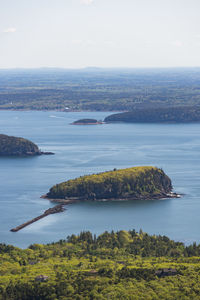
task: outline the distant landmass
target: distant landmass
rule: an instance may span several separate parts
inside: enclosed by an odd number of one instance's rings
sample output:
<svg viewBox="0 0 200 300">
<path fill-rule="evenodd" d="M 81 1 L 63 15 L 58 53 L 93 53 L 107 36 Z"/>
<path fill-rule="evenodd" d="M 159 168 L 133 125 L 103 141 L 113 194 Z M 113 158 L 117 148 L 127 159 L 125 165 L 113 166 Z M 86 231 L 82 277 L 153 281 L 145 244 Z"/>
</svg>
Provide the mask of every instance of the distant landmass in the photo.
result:
<svg viewBox="0 0 200 300">
<path fill-rule="evenodd" d="M 142 167 L 135 167 L 124 169 L 110 171 L 92 175 L 87 175 L 58 184 L 52 187 L 45 197 L 51 199 L 66 199 L 66 201 L 73 200 L 113 200 L 117 199 L 121 200 L 130 199 L 157 199 L 165 197 L 175 197 L 179 195 L 172 193 L 172 184 L 170 178 L 166 175 L 162 169 L 150 166 L 144 166 Z"/>
<path fill-rule="evenodd" d="M 131 111 L 137 108 L 146 108 L 178 106 L 186 105 L 191 106 L 196 105 L 200 105 L 200 95 L 199 91 L 200 81 L 200 68 L 164 68 L 143 69 L 117 68 L 103 69 L 94 67 L 76 70 L 50 68 L 36 69 L 16 69 L 0 70 L 0 109 L 9 110 L 47 110 L 64 111 L 68 112 L 73 111 Z"/>
<path fill-rule="evenodd" d="M 103 124 L 103 122 L 101 121 L 99 121 L 95 119 L 82 119 L 78 120 L 72 123 L 72 125 L 94 125 Z"/>
<path fill-rule="evenodd" d="M 30 156 L 46 154 L 45 155 L 55 154 L 51 152 L 43 152 L 39 149 L 37 145 L 30 141 L 26 139 L 19 137 L 10 136 L 2 134 L 0 134 L 0 156 Z"/>
<path fill-rule="evenodd" d="M 113 114 L 105 118 L 104 122 L 109 123 L 119 122 L 136 123 L 183 123 L 196 122 L 200 122 L 200 106 L 184 107 L 186 106 L 182 107 L 178 107 L 160 108 L 138 109 L 128 112 Z"/>
</svg>

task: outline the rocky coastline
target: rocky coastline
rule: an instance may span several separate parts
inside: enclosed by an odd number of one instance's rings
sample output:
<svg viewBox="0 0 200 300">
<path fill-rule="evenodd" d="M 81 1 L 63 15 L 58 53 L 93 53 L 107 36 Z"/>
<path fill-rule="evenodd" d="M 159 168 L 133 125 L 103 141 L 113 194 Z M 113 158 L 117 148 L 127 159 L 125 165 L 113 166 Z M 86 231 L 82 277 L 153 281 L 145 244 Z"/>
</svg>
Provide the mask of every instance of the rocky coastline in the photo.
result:
<svg viewBox="0 0 200 300">
<path fill-rule="evenodd" d="M 65 205 L 81 202 L 86 201 L 105 202 L 111 201 L 115 202 L 116 201 L 131 201 L 144 200 L 142 201 L 149 200 L 158 200 L 174 198 L 181 198 L 182 196 L 182 194 L 174 193 L 176 192 L 173 192 L 169 193 L 165 193 L 157 194 L 149 196 L 145 196 L 129 197 L 111 198 L 108 199 L 104 198 L 100 199 L 96 199 L 90 200 L 83 197 L 77 198 L 70 198 L 70 197 L 65 199 L 59 198 L 50 198 L 49 199 L 48 194 L 41 196 L 41 198 L 49 200 L 50 202 L 59 203 Z"/>
</svg>

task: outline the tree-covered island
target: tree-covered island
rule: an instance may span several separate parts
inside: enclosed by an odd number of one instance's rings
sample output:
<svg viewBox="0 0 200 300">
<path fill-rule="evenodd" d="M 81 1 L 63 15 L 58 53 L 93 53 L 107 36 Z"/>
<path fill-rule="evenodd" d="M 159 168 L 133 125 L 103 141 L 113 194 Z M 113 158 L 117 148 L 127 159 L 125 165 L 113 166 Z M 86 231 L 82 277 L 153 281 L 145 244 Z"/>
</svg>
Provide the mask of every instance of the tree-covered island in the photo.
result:
<svg viewBox="0 0 200 300">
<path fill-rule="evenodd" d="M 46 154 L 46 155 L 51 154 L 55 154 L 51 152 L 43 152 L 39 149 L 37 145 L 30 141 L 26 139 L 19 137 L 10 136 L 2 134 L 0 134 L 0 156 L 32 156 Z"/>
<path fill-rule="evenodd" d="M 112 200 L 141 199 L 159 199 L 165 197 L 177 197 L 178 194 L 172 193 L 172 184 L 170 178 L 166 175 L 162 169 L 150 166 L 144 166 L 142 167 L 134 167 L 125 169 L 115 170 L 91 175 L 87 175 L 58 184 L 54 185 L 50 190 L 45 197 L 51 199 L 56 199 L 79 200 Z"/>
<path fill-rule="evenodd" d="M 94 125 L 103 124 L 103 123 L 100 119 L 99 121 L 95 119 L 81 119 L 76 121 L 75 121 L 72 123 L 70 124 L 75 125 Z"/>
<path fill-rule="evenodd" d="M 123 122 L 128 123 L 183 123 L 200 122 L 200 106 L 184 106 L 180 107 L 176 106 L 178 107 L 167 107 L 147 108 L 137 109 L 127 112 L 120 113 L 109 115 L 109 116 L 105 118 L 104 122 L 109 123 Z"/>
</svg>

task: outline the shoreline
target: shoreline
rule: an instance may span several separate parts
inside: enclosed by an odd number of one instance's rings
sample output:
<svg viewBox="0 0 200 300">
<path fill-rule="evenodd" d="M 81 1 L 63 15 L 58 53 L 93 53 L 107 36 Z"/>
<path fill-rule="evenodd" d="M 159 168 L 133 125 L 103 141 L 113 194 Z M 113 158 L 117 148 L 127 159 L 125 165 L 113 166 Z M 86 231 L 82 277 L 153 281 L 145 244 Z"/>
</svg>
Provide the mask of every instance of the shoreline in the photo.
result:
<svg viewBox="0 0 200 300">
<path fill-rule="evenodd" d="M 46 194 L 41 196 L 40 198 L 46 199 L 50 201 L 51 202 L 58 203 L 57 205 L 44 211 L 44 213 L 26 222 L 11 229 L 9 230 L 12 232 L 17 232 L 30 225 L 49 215 L 57 213 L 60 213 L 66 210 L 63 206 L 75 203 L 92 201 L 95 202 L 124 201 L 134 201 L 139 200 L 143 201 L 148 200 L 158 200 L 174 198 L 181 198 L 182 195 L 174 192 L 170 192 L 168 193 L 163 193 L 155 195 L 151 195 L 144 197 L 138 197 L 140 196 L 133 198 L 134 197 L 118 198 L 103 199 L 99 199 L 91 200 L 93 199 L 75 198 L 62 199 L 56 198 L 58 199 L 49 198 Z"/>
<path fill-rule="evenodd" d="M 75 122 L 69 124 L 72 125 L 101 125 L 106 123 L 102 121 L 103 122 L 89 123 L 80 123 L 82 122 L 78 123 L 73 123 Z"/>
<path fill-rule="evenodd" d="M 165 193 L 157 195 L 152 195 L 144 197 L 134 197 L 116 198 L 112 198 L 106 199 L 108 198 L 97 199 L 93 199 L 75 198 L 69 198 L 65 199 L 59 198 L 49 198 L 46 193 L 46 195 L 42 195 L 40 198 L 46 199 L 50 201 L 51 202 L 60 203 L 64 205 L 76 203 L 81 202 L 85 202 L 90 201 L 97 202 L 122 201 L 135 201 L 139 200 L 143 201 L 150 200 L 159 200 L 163 199 L 180 198 L 182 197 L 182 194 L 179 194 L 174 192 L 170 192 L 165 194 Z"/>
<path fill-rule="evenodd" d="M 35 157 L 45 155 L 55 155 L 55 153 L 51 152 L 45 152 L 41 151 L 43 152 L 29 152 L 21 154 L 17 153 L 11 154 L 4 153 L 6 154 L 0 154 L 0 157 Z"/>
<path fill-rule="evenodd" d="M 19 109 L 15 108 L 1 108 L 0 106 L 0 111 L 18 111 L 31 112 L 29 111 L 38 112 L 67 112 L 65 113 L 75 112 L 77 113 L 84 112 L 82 113 L 87 112 L 106 112 L 110 113 L 114 112 L 118 113 L 123 112 L 127 112 L 127 110 L 96 110 L 67 110 L 60 108 L 62 109 L 28 109 L 24 108 Z"/>
</svg>

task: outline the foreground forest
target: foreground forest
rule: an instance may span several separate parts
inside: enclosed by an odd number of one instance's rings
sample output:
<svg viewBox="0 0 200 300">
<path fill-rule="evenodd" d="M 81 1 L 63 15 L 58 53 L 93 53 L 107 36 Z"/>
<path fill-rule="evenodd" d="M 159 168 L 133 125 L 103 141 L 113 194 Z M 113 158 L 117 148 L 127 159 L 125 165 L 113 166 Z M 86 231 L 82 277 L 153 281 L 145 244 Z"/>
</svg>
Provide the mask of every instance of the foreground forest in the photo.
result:
<svg viewBox="0 0 200 300">
<path fill-rule="evenodd" d="M 21 109 L 44 110 L 53 110 L 74 111 L 78 110 L 103 111 L 118 111 L 131 110 L 135 108 L 140 108 L 187 105 L 200 105 L 200 96 L 199 92 L 200 80 L 200 68 L 182 68 L 160 69 L 109 69 L 87 68 L 80 70 L 74 70 L 45 68 L 43 69 L 26 69 L 0 70 L 0 109 Z"/>
<path fill-rule="evenodd" d="M 35 244 L 24 250 L 11 246 L 0 244 L 0 299 L 5 300 L 9 299 L 31 300 L 46 299 L 50 300 L 63 299 L 91 300 L 96 299 L 167 299 L 200 299 L 200 245 L 195 244 L 187 246 L 180 242 L 175 242 L 164 236 L 151 236 L 141 231 L 130 230 L 132 231 L 106 232 L 97 237 L 89 232 L 83 232 L 77 236 L 73 235 L 64 240 L 47 245 Z"/>
</svg>

